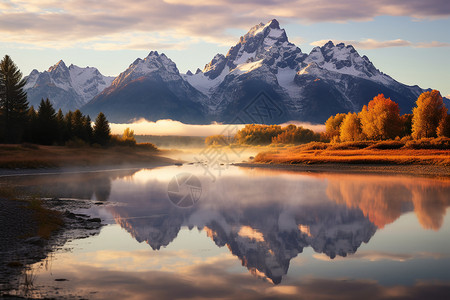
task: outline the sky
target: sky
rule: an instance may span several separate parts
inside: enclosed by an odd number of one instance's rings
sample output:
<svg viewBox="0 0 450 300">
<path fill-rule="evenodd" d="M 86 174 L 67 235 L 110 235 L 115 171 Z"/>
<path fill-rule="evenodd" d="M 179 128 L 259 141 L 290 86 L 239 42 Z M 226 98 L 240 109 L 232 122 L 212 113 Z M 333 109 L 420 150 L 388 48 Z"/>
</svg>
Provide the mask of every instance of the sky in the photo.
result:
<svg viewBox="0 0 450 300">
<path fill-rule="evenodd" d="M 446 0 L 283 0 L 135 0 L 131 1 L 117 0 L 0 0 L 0 55 L 9 54 L 25 76 L 34 69 L 44 71 L 62 59 L 68 65 L 97 67 L 103 75 L 118 76 L 137 58 L 145 58 L 152 49 L 164 53 L 175 62 L 182 73 L 204 67 L 218 52 L 224 54 L 253 26 L 275 18 L 286 31 L 288 39 L 308 54 L 313 47 L 322 45 L 329 40 L 353 45 L 361 55 L 367 55 L 377 68 L 402 83 L 440 90 L 443 96 L 450 95 L 450 2 Z"/>
</svg>

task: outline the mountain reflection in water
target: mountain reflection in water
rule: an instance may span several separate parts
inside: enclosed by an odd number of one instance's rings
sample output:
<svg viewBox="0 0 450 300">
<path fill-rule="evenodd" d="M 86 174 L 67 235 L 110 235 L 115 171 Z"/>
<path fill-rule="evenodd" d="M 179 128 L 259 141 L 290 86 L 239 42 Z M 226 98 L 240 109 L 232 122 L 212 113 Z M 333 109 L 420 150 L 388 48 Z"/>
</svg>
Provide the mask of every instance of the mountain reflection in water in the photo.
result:
<svg viewBox="0 0 450 300">
<path fill-rule="evenodd" d="M 77 198 L 114 203 L 103 208 L 138 242 L 145 242 L 155 251 L 167 246 L 174 241 L 182 228 L 197 229 L 204 232 L 219 247 L 227 246 L 230 252 L 253 274 L 277 285 L 288 272 L 291 260 L 309 246 L 317 253 L 331 259 L 356 253 L 362 243 L 368 243 L 378 230 L 395 221 L 403 214 L 414 211 L 423 228 L 437 231 L 442 225 L 446 211 L 450 204 L 450 180 L 407 177 L 364 175 L 325 174 L 306 174 L 275 170 L 232 168 L 214 182 L 194 167 L 183 166 L 182 168 L 172 167 L 149 170 L 140 170 L 59 176 L 15 179 L 16 184 L 26 187 L 31 191 L 38 190 L 44 197 Z M 169 201 L 167 190 L 169 181 L 180 172 L 193 172 L 200 179 L 202 191 L 200 200 L 191 208 L 179 208 Z"/>
<path fill-rule="evenodd" d="M 287 273 L 291 259 L 302 253 L 305 247 L 310 247 L 317 253 L 321 253 L 330 258 L 354 254 L 363 242 L 367 244 L 377 230 L 394 221 L 406 212 L 414 211 L 424 228 L 438 230 L 449 205 L 450 181 L 421 178 L 324 174 L 308 175 L 265 170 L 237 169 L 213 182 L 199 174 L 203 190 L 201 200 L 193 208 L 179 208 L 168 200 L 167 185 L 171 178 L 179 172 L 175 167 L 158 170 L 143 170 L 119 179 L 112 180 L 109 201 L 122 204 L 105 207 L 120 226 L 125 229 L 139 242 L 146 242 L 154 251 L 166 246 L 175 240 L 182 227 L 202 229 L 219 247 L 227 246 L 232 254 L 238 257 L 246 268 L 253 274 L 278 284 Z"/>
</svg>

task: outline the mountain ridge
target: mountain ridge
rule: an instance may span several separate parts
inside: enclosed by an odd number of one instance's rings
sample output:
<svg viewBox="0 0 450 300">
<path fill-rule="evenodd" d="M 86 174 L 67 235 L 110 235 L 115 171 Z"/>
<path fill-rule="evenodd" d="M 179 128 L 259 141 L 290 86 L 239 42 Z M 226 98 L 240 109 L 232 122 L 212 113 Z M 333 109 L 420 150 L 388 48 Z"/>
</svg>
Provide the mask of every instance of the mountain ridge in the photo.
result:
<svg viewBox="0 0 450 300">
<path fill-rule="evenodd" d="M 48 98 L 57 109 L 61 108 L 65 112 L 69 110 L 74 110 L 79 108 L 85 104 L 111 84 L 114 77 L 102 75 L 97 68 L 91 67 L 82 68 L 72 64 L 68 68 L 62 59 L 46 71 L 40 72 L 35 69 L 26 77 L 27 82 L 24 88 L 28 95 L 28 100 L 31 105 L 37 107 L 42 99 Z"/>
<path fill-rule="evenodd" d="M 294 120 L 316 123 L 322 123 L 331 115 L 353 111 L 358 111 L 375 96 L 382 93 L 398 103 L 402 113 L 410 113 L 418 96 L 426 90 L 416 86 L 409 86 L 401 83 L 377 69 L 367 56 L 361 56 L 353 46 L 341 43 L 335 44 L 331 41 L 312 49 L 309 54 L 303 53 L 300 48 L 290 42 L 284 29 L 280 28 L 278 20 L 274 19 L 265 24 L 261 23 L 254 26 L 225 54 L 216 54 L 203 68 L 181 74 L 174 62 L 163 53 L 151 51 L 147 57 L 137 59 L 125 70 L 94 96 L 92 100 L 82 106 L 82 112 L 95 115 L 102 110 L 112 122 L 128 122 L 135 119 L 144 118 L 150 121 L 166 118 L 194 124 L 203 124 L 215 121 L 229 123 L 243 122 L 248 123 L 260 122 L 268 124 L 281 123 Z M 64 67 L 57 64 L 48 70 L 55 73 L 64 73 Z M 270 112 L 275 109 L 284 112 L 276 116 Z M 260 95 L 264 95 L 265 99 L 259 99 Z M 251 116 L 258 115 L 258 119 Z M 33 71 L 29 77 L 33 77 Z"/>
</svg>

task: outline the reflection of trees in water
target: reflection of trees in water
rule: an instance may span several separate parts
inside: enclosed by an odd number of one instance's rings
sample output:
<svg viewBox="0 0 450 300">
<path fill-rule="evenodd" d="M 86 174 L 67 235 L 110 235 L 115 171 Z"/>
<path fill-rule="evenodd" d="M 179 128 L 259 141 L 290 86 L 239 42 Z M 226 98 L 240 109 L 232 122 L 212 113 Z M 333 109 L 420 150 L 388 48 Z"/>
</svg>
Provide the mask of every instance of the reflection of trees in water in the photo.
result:
<svg viewBox="0 0 450 300">
<path fill-rule="evenodd" d="M 7 184 L 16 188 L 26 194 L 42 197 L 53 198 L 53 197 L 62 198 L 91 199 L 95 196 L 98 201 L 106 201 L 109 199 L 111 190 L 111 182 L 115 179 L 133 175 L 137 171 L 131 170 L 124 171 L 102 172 L 67 174 L 50 175 L 28 176 L 9 178 L 2 181 Z"/>
<path fill-rule="evenodd" d="M 446 180 L 433 180 L 422 178 L 388 177 L 372 176 L 341 175 L 338 177 L 328 176 L 329 184 L 326 191 L 329 198 L 337 203 L 345 204 L 349 207 L 356 207 L 362 210 L 364 214 L 379 228 L 383 228 L 385 225 L 393 222 L 400 217 L 402 213 L 409 211 L 414 211 L 421 225 L 426 229 L 438 230 L 441 226 L 446 212 L 446 208 L 450 205 L 450 181 Z"/>
</svg>

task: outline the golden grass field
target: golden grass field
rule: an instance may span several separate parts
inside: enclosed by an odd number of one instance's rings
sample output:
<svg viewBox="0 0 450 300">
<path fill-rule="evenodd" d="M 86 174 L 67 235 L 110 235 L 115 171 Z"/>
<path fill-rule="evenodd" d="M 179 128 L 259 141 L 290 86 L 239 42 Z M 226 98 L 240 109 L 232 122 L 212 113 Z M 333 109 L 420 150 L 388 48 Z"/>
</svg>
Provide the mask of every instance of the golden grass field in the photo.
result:
<svg viewBox="0 0 450 300">
<path fill-rule="evenodd" d="M 374 149 L 351 149 L 337 150 L 333 149 L 313 150 L 307 150 L 303 147 L 299 146 L 292 146 L 259 153 L 255 158 L 254 162 L 263 163 L 286 164 L 322 164 L 329 163 L 352 164 L 377 164 L 400 165 L 407 165 L 416 164 L 450 166 L 450 150 L 420 149 L 390 149 L 386 150 Z"/>
</svg>

